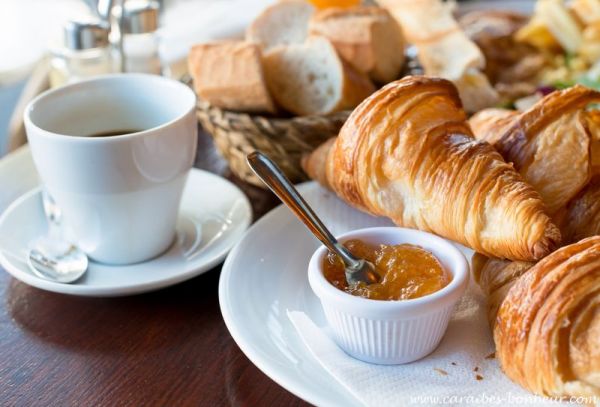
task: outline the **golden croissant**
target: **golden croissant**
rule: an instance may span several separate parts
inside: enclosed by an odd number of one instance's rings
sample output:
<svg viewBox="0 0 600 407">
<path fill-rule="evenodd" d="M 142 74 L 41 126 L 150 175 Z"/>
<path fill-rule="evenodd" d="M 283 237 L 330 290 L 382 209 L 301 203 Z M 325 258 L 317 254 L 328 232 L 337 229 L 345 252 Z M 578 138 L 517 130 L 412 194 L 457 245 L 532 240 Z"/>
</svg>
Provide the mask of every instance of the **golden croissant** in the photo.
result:
<svg viewBox="0 0 600 407">
<path fill-rule="evenodd" d="M 304 169 L 310 176 L 335 192 L 349 204 L 377 216 L 386 216 L 398 225 L 432 232 L 461 243 L 489 256 L 520 260 L 535 260 L 543 257 L 552 251 L 560 240 L 560 233 L 545 212 L 540 196 L 489 144 L 477 141 L 473 137 L 455 87 L 448 80 L 423 77 L 407 77 L 384 87 L 365 100 L 355 109 L 342 128 L 336 140 L 327 142 L 303 161 Z"/>
<path fill-rule="evenodd" d="M 486 260 L 477 254 L 474 259 L 475 278 L 490 298 L 490 322 L 493 329 L 497 357 L 502 368 L 509 378 L 536 394 L 548 396 L 600 396 L 600 236 L 595 236 L 561 248 L 537 263 L 513 262 L 498 260 Z"/>
<path fill-rule="evenodd" d="M 600 137 L 598 113 L 587 112 L 586 108 L 590 103 L 600 101 L 600 92 L 581 86 L 576 86 L 549 94 L 528 110 L 522 113 L 501 109 L 486 109 L 473 116 L 469 121 L 476 138 L 490 143 L 500 152 L 506 161 L 513 163 L 524 179 L 540 193 L 549 213 L 553 215 L 561 210 L 587 186 L 594 172 L 598 169 L 600 154 Z"/>
</svg>

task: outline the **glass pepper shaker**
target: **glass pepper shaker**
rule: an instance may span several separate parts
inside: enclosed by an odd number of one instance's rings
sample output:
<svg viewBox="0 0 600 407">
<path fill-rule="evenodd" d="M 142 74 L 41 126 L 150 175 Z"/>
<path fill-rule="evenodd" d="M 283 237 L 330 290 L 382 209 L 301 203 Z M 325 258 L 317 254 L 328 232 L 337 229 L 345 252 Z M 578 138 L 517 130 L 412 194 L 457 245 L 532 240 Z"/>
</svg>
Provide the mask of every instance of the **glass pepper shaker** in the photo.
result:
<svg viewBox="0 0 600 407">
<path fill-rule="evenodd" d="M 89 20 L 85 21 L 69 21 L 63 28 L 63 42 L 62 46 L 53 50 L 51 63 L 50 82 L 51 87 L 55 87 L 103 74 L 118 72 L 118 68 L 113 49 L 109 41 L 110 26 L 106 23 L 98 20 Z"/>
</svg>

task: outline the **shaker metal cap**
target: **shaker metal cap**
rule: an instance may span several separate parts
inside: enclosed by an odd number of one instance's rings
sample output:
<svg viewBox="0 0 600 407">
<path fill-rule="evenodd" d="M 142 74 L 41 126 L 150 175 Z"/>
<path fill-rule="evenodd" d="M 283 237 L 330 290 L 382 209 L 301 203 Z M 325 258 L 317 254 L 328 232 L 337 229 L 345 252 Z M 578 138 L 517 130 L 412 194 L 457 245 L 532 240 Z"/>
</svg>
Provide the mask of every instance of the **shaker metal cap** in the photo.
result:
<svg viewBox="0 0 600 407">
<path fill-rule="evenodd" d="M 109 35 L 110 27 L 107 23 L 97 20 L 78 21 L 73 20 L 66 23 L 64 27 L 64 41 L 67 48 L 74 50 L 80 50 L 104 47 L 109 45 Z"/>
<path fill-rule="evenodd" d="M 124 5 L 123 14 L 123 31 L 127 34 L 138 34 L 154 32 L 158 29 L 159 12 L 160 6 L 157 1 L 139 0 L 127 0 Z"/>
</svg>

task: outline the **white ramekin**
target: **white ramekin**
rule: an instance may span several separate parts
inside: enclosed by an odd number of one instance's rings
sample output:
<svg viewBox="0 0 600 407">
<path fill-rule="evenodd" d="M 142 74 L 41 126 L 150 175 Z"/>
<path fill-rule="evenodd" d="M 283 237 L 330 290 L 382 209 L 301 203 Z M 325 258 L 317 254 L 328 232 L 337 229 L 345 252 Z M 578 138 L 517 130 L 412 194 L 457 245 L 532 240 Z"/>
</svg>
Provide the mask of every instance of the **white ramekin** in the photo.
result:
<svg viewBox="0 0 600 407">
<path fill-rule="evenodd" d="M 453 277 L 451 282 L 441 290 L 420 298 L 398 301 L 384 301 L 367 299 L 351 295 L 336 288 L 325 279 L 322 270 L 323 259 L 328 250 L 323 246 L 316 250 L 310 261 L 308 271 L 310 286 L 321 302 L 325 314 L 337 344 L 352 357 L 367 362 L 381 364 L 400 364 L 415 361 L 429 354 L 437 347 L 445 332 L 455 305 L 467 288 L 469 279 L 469 266 L 464 256 L 457 247 L 448 241 L 432 234 L 416 230 L 394 227 L 377 227 L 352 231 L 337 237 L 342 242 L 356 238 L 375 244 L 398 244 L 407 243 L 420 246 L 432 252 Z"/>
</svg>

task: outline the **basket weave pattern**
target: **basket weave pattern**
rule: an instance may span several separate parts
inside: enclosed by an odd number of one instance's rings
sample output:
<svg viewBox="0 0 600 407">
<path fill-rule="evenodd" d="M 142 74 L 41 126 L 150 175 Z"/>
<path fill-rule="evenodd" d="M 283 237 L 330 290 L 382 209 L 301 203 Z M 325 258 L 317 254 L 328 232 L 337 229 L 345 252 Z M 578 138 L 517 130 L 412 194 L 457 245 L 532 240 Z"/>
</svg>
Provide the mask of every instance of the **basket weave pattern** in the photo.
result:
<svg viewBox="0 0 600 407">
<path fill-rule="evenodd" d="M 228 162 L 233 173 L 244 181 L 263 187 L 265 186 L 255 175 L 246 163 L 246 155 L 256 150 L 260 151 L 268 155 L 285 173 L 294 182 L 299 182 L 308 179 L 300 167 L 300 160 L 303 155 L 312 151 L 326 140 L 337 135 L 341 127 L 349 115 L 350 111 L 341 112 L 320 116 L 309 116 L 285 118 L 274 118 L 257 115 L 227 111 L 211 105 L 205 101 L 199 100 L 197 106 L 197 115 L 200 123 L 204 129 L 214 139 L 216 147 Z"/>
</svg>

